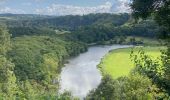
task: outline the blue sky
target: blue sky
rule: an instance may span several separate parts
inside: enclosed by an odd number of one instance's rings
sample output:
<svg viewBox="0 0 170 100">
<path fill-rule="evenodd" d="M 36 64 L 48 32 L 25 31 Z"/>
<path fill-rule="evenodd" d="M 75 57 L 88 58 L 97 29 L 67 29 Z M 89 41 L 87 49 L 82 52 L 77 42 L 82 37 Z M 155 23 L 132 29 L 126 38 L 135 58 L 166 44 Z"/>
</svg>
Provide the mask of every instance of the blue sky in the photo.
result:
<svg viewBox="0 0 170 100">
<path fill-rule="evenodd" d="M 0 13 L 20 13 L 31 14 L 35 14 L 54 15 L 71 15 L 69 14 L 76 15 L 80 15 L 92 13 L 118 13 L 129 12 L 130 9 L 129 8 L 128 4 L 129 0 L 0 0 Z"/>
</svg>

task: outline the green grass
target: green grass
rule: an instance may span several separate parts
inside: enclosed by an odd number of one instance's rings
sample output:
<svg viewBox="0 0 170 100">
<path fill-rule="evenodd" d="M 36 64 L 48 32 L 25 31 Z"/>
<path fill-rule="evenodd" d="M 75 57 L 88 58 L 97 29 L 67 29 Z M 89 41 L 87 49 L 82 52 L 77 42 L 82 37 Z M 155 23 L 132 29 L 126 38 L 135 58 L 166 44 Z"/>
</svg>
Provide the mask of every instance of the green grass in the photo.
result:
<svg viewBox="0 0 170 100">
<path fill-rule="evenodd" d="M 112 78 L 117 78 L 121 76 L 127 76 L 134 67 L 134 65 L 130 58 L 130 51 L 131 53 L 132 48 L 127 48 L 123 49 L 120 49 L 114 50 L 110 52 L 104 57 L 99 65 L 99 67 L 101 70 L 103 75 L 104 75 L 108 74 L 112 76 Z M 161 54 L 160 50 L 165 48 L 163 47 L 142 47 L 144 51 L 145 51 L 147 55 L 149 55 L 154 59 L 155 59 L 161 55 Z M 136 52 L 140 50 L 142 48 L 136 47 L 132 49 L 134 50 Z"/>
<path fill-rule="evenodd" d="M 135 38 L 136 41 L 142 41 L 143 43 L 143 45 L 152 46 L 156 46 L 160 45 L 160 41 L 159 40 L 154 38 L 152 39 L 153 38 L 142 37 L 138 37 L 134 36 L 136 37 L 130 36 L 129 35 L 126 39 L 126 42 L 130 42 L 131 37 L 132 38 Z"/>
</svg>

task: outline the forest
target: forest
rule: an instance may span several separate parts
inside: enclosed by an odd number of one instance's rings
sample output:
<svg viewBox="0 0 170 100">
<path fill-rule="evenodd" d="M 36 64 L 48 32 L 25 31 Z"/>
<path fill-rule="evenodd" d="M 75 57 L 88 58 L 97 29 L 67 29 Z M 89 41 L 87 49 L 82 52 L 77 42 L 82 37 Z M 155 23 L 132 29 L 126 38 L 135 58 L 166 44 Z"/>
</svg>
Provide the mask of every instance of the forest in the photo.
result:
<svg viewBox="0 0 170 100">
<path fill-rule="evenodd" d="M 101 82 L 98 87 L 90 91 L 84 99 L 87 100 L 170 100 L 170 32 L 170 16 L 169 18 L 170 10 L 169 8 L 170 0 L 150 0 L 146 1 L 138 0 L 132 0 L 131 7 L 133 13 L 121 13 L 119 14 L 103 13 L 80 15 L 53 16 L 47 15 L 25 14 L 0 14 L 0 100 L 79 100 L 79 97 L 74 97 L 70 91 L 66 91 L 63 93 L 59 93 L 60 87 L 60 77 L 61 71 L 65 64 L 69 63 L 68 60 L 81 54 L 88 51 L 89 47 L 97 45 L 115 45 L 113 44 L 126 45 L 143 46 L 143 49 L 137 47 L 132 49 L 128 48 L 115 51 L 110 51 L 109 54 L 104 57 L 98 66 L 98 68 L 101 72 L 102 76 Z M 114 65 L 117 66 L 127 66 L 127 69 L 123 68 L 122 67 L 120 75 L 115 73 Z M 116 55 L 120 57 L 119 60 L 124 59 L 128 63 L 121 65 L 121 62 L 116 62 Z M 153 56 L 159 57 L 155 59 L 152 59 Z M 109 59 L 115 59 L 115 62 L 111 60 Z M 151 55 L 147 55 L 148 51 Z M 125 70 L 124 74 L 122 70 Z"/>
</svg>

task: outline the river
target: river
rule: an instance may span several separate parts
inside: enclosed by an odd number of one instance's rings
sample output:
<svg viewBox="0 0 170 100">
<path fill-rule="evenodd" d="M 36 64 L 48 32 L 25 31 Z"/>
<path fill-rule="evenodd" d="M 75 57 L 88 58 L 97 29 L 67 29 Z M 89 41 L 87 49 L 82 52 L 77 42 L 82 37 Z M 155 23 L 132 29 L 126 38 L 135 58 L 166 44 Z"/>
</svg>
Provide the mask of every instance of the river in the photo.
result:
<svg viewBox="0 0 170 100">
<path fill-rule="evenodd" d="M 123 45 L 113 45 L 111 46 L 95 46 L 89 47 L 88 51 L 84 53 L 83 53 L 78 56 L 74 58 L 70 59 L 68 64 L 67 65 L 66 63 L 64 68 L 62 68 L 61 77 L 61 83 L 60 81 L 61 88 L 61 92 L 65 91 L 69 91 L 73 94 L 72 95 L 77 97 L 81 99 L 85 97 L 89 92 L 90 90 L 94 89 L 100 84 L 101 80 L 102 77 L 100 72 L 97 67 L 97 66 L 100 62 L 104 55 L 105 55 L 111 50 L 121 48 L 126 48 L 131 46 Z"/>
</svg>

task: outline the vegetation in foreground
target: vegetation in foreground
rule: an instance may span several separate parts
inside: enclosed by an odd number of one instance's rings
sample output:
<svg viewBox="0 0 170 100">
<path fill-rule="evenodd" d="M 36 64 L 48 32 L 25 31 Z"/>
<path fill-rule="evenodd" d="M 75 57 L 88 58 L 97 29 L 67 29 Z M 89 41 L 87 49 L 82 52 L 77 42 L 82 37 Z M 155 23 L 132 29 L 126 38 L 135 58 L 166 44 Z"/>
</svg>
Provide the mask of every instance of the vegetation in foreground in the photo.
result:
<svg viewBox="0 0 170 100">
<path fill-rule="evenodd" d="M 157 59 L 155 58 L 160 57 L 161 53 L 160 49 L 161 50 L 166 48 L 163 47 L 133 47 L 131 48 L 119 49 L 111 51 L 103 58 L 101 62 L 98 66 L 101 70 L 103 75 L 108 75 L 106 74 L 113 76 L 111 77 L 115 79 L 122 76 L 126 76 L 129 75 L 130 71 L 134 68 L 134 62 L 131 60 L 130 55 L 131 51 L 137 52 L 141 49 L 142 49 L 149 55 L 153 57 L 151 58 Z"/>
<path fill-rule="evenodd" d="M 144 52 L 140 50 L 139 51 L 137 55 L 132 52 L 131 58 L 134 62 L 135 67 L 129 76 L 123 78 L 119 78 L 115 80 L 112 79 L 107 77 L 103 77 L 102 83 L 100 84 L 98 88 L 91 92 L 87 97 L 87 99 L 94 100 L 102 99 L 103 100 L 110 100 L 112 99 L 121 100 L 126 98 L 128 100 L 161 100 L 163 99 L 168 100 L 170 99 L 169 94 L 170 96 L 170 17 L 168 17 L 170 14 L 170 8 L 169 10 L 170 1 L 168 0 L 132 0 L 131 9 L 132 7 L 132 14 L 136 21 L 141 21 L 138 19 L 142 18 L 145 19 L 149 17 L 154 17 L 154 18 L 159 25 L 164 28 L 161 33 L 161 38 L 162 38 L 167 41 L 166 42 L 166 46 L 169 48 L 161 54 L 161 59 L 158 59 L 154 60 Z M 147 81 L 148 79 L 152 82 Z M 146 84 L 146 86 L 143 85 Z M 130 76 L 132 75 L 133 77 Z"/>
<path fill-rule="evenodd" d="M 130 48 L 124 49 L 120 49 L 110 52 L 105 58 L 99 66 L 100 66 L 103 74 L 103 78 L 101 83 L 98 87 L 97 89 L 92 90 L 86 98 L 88 100 L 114 100 L 123 100 L 121 99 L 131 100 L 135 99 L 136 100 L 142 100 L 165 99 L 170 99 L 169 95 L 168 94 L 168 89 L 165 88 L 163 83 L 165 79 L 164 79 L 166 75 L 166 69 L 163 64 L 164 60 L 165 59 L 160 59 L 160 55 L 165 56 L 158 50 L 162 49 L 166 50 L 165 49 L 164 47 L 146 47 L 141 50 L 143 48 L 134 48 L 132 53 Z M 121 63 L 122 59 L 130 61 L 126 64 L 127 63 Z M 122 57 L 121 58 L 121 60 L 116 58 Z M 121 52 L 122 56 L 118 54 Z M 124 68 L 124 66 L 128 66 L 127 68 Z M 121 68 L 117 68 L 118 65 Z M 108 59 L 113 59 L 114 60 L 110 60 Z M 130 64 L 132 67 L 129 66 Z M 117 54 L 119 55 L 114 55 Z"/>
<path fill-rule="evenodd" d="M 52 79 L 57 76 L 53 76 L 60 68 L 59 66 L 56 72 L 55 66 L 60 64 L 68 57 L 72 55 L 76 55 L 81 52 L 86 48 L 83 44 L 98 43 L 102 43 L 106 41 L 112 40 L 112 43 L 122 43 L 126 36 L 141 36 L 154 38 L 159 31 L 163 33 L 162 37 L 167 39 L 168 50 L 161 55 L 162 64 L 161 64 L 147 56 L 142 52 L 140 52 L 140 56 L 131 56 L 134 61 L 135 68 L 129 76 L 115 80 L 105 76 L 99 88 L 89 94 L 87 98 L 100 100 L 101 99 L 126 99 L 169 99 L 168 96 L 170 93 L 170 52 L 169 39 L 170 23 L 169 10 L 170 0 L 132 0 L 132 9 L 135 19 L 146 18 L 151 15 L 156 19 L 157 24 L 150 18 L 145 21 L 139 19 L 135 25 L 134 22 L 130 15 L 126 14 L 115 15 L 109 14 L 92 14 L 85 16 L 80 16 L 50 17 L 46 16 L 41 18 L 36 16 L 26 17 L 16 15 L 12 15 L 12 19 L 5 16 L 0 20 L 1 22 L 6 24 L 8 28 L 0 28 L 0 97 L 3 99 L 30 99 L 34 100 L 41 99 L 69 99 L 73 97 L 70 94 L 56 95 L 57 90 L 56 89 L 57 81 Z M 55 30 L 59 30 L 72 31 L 68 34 L 56 34 Z M 113 39 L 117 36 L 122 38 L 118 42 Z M 13 38 L 11 42 L 15 44 L 10 43 L 10 35 L 11 33 Z M 69 40 L 69 45 L 65 42 Z M 131 39 L 135 44 L 134 39 Z M 10 34 L 8 32 L 7 29 L 9 30 Z M 81 42 L 84 42 L 82 45 Z"/>
</svg>

